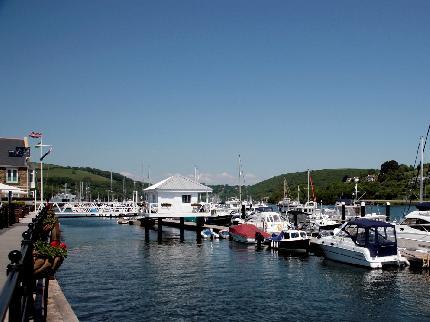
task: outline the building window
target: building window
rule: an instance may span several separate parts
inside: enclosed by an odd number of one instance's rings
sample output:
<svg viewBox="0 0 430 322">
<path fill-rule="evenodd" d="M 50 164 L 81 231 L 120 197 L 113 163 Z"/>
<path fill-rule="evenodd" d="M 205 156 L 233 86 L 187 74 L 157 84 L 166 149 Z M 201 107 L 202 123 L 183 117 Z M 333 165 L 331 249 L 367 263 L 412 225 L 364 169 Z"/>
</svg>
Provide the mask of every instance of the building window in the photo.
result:
<svg viewBox="0 0 430 322">
<path fill-rule="evenodd" d="M 191 203 L 191 195 L 182 195 L 182 203 Z"/>
<path fill-rule="evenodd" d="M 7 169 L 6 182 L 7 183 L 18 183 L 18 170 L 16 169 Z"/>
</svg>

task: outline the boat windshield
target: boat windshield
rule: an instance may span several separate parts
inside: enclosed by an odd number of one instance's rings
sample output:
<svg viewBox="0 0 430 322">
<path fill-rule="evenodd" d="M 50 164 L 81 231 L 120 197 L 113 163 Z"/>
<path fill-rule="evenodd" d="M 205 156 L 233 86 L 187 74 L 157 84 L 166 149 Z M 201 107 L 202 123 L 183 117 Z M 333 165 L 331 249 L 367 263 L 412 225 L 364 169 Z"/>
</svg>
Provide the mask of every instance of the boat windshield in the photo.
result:
<svg viewBox="0 0 430 322">
<path fill-rule="evenodd" d="M 281 220 L 279 215 L 278 214 L 274 214 L 273 217 L 274 222 L 280 222 Z"/>
<path fill-rule="evenodd" d="M 307 236 L 306 232 L 300 232 L 300 236 L 303 238 L 306 238 Z"/>
<path fill-rule="evenodd" d="M 402 224 L 410 226 L 412 228 L 424 231 L 430 232 L 430 222 L 420 218 L 406 218 L 402 223 Z"/>
</svg>

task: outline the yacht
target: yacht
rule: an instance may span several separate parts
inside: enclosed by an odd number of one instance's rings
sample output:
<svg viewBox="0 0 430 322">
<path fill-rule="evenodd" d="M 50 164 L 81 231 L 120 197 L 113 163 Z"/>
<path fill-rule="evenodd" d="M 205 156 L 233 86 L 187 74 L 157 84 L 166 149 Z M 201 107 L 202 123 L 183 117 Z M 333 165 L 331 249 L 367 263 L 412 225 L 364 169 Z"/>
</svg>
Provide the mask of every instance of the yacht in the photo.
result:
<svg viewBox="0 0 430 322">
<path fill-rule="evenodd" d="M 373 268 L 381 268 L 384 266 L 405 266 L 409 264 L 406 258 L 402 257 L 397 246 L 396 231 L 395 226 L 390 223 L 367 219 L 361 219 L 352 220 L 343 224 L 341 228 L 335 229 L 333 235 L 323 237 L 316 239 L 316 243 L 320 248 L 326 258 L 336 261 L 346 263 Z"/>
<path fill-rule="evenodd" d="M 257 211 L 246 218 L 245 222 L 248 224 L 254 224 L 257 228 L 270 234 L 275 233 L 279 233 L 284 230 L 290 229 L 291 227 L 289 222 L 287 218 L 282 217 L 279 213 L 271 211 L 267 211 L 267 209 L 263 207 L 262 210 L 264 211 Z"/>
<path fill-rule="evenodd" d="M 427 210 L 419 204 L 416 209 L 422 209 L 413 211 L 407 215 L 406 215 L 404 219 L 400 224 L 396 225 L 397 235 L 399 247 L 411 250 L 430 253 L 430 206 Z"/>
<path fill-rule="evenodd" d="M 420 192 L 419 197 L 420 203 L 416 204 L 417 210 L 413 211 L 407 215 L 405 217 L 401 224 L 397 226 L 398 232 L 399 246 L 407 249 L 422 252 L 429 254 L 430 252 L 430 202 L 423 202 L 424 178 L 424 141 L 422 136 L 420 139 L 420 153 L 421 157 L 420 176 Z"/>
</svg>

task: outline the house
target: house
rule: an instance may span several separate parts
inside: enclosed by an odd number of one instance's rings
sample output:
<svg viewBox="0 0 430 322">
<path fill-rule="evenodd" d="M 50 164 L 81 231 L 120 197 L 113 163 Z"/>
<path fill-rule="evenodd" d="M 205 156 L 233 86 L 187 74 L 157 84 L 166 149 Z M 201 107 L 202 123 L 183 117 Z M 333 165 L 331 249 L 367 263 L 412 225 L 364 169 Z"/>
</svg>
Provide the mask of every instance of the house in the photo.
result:
<svg viewBox="0 0 430 322">
<path fill-rule="evenodd" d="M 376 175 L 374 175 L 368 174 L 365 179 L 366 182 L 375 182 L 377 178 Z"/>
<path fill-rule="evenodd" d="M 212 192 L 212 189 L 189 178 L 177 175 L 175 175 L 161 181 L 145 189 L 145 199 L 148 205 L 146 212 L 147 217 L 185 217 L 206 216 L 210 216 L 210 211 L 206 205 L 209 199 L 208 194 Z"/>
<path fill-rule="evenodd" d="M 21 138 L 0 138 L 0 183 L 15 187 L 21 190 L 22 192 L 13 193 L 17 196 L 28 196 L 30 188 L 34 187 L 34 169 L 31 168 L 29 163 L 30 153 L 30 149 L 27 138 L 19 139 Z"/>
</svg>

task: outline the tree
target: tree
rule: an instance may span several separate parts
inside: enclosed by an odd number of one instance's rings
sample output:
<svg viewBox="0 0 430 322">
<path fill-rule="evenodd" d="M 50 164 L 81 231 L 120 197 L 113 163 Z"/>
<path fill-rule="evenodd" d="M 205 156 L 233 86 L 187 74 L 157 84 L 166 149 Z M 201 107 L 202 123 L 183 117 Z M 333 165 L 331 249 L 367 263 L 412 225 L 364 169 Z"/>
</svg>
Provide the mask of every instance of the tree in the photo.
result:
<svg viewBox="0 0 430 322">
<path fill-rule="evenodd" d="M 399 165 L 397 161 L 393 160 L 389 161 L 387 161 L 382 164 L 381 167 L 381 171 L 380 169 L 381 174 L 385 174 L 396 171 L 399 169 Z"/>
</svg>

